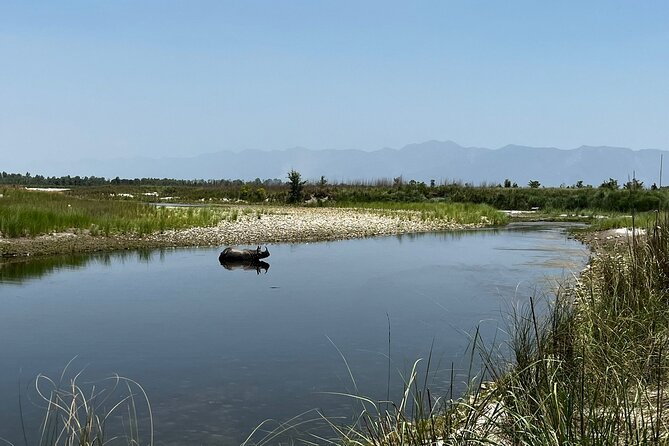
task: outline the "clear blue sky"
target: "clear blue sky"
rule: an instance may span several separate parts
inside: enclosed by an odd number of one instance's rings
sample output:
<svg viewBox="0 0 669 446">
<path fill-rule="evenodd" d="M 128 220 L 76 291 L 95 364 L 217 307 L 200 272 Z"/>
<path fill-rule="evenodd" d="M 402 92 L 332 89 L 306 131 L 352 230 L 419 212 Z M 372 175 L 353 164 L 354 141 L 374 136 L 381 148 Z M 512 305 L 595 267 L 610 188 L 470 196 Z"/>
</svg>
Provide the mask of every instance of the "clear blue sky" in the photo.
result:
<svg viewBox="0 0 669 446">
<path fill-rule="evenodd" d="M 221 150 L 278 149 L 299 146 L 315 149 L 338 148 L 376 149 L 435 139 L 493 148 L 513 144 L 572 148 L 584 144 L 669 149 L 669 1 L 359 1 L 69 1 L 1 1 L 0 8 L 0 164 L 7 165 L 47 157 L 56 152 L 68 158 L 108 158 L 132 156 L 185 156 Z"/>
</svg>

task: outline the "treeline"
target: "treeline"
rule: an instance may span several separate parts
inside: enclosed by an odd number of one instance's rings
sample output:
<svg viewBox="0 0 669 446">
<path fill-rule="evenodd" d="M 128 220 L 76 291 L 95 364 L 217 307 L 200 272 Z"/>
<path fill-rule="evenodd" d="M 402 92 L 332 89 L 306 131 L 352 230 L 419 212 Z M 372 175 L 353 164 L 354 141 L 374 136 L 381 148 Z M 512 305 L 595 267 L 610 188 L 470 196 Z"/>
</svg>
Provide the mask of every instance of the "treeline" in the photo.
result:
<svg viewBox="0 0 669 446">
<path fill-rule="evenodd" d="M 544 188 L 518 187 L 514 188 L 492 187 L 473 187 L 454 184 L 430 187 L 422 183 L 410 183 L 389 188 L 371 187 L 353 187 L 339 186 L 332 188 L 331 193 L 325 193 L 339 202 L 414 201 L 436 201 L 465 202 L 479 204 L 487 204 L 498 209 L 530 210 L 536 208 L 548 210 L 578 211 L 584 209 L 598 209 L 604 211 L 615 211 L 619 212 L 646 211 L 661 209 L 669 209 L 669 192 L 665 189 L 632 189 L 592 188 Z M 319 190 L 313 187 L 307 187 L 307 193 Z"/>
<path fill-rule="evenodd" d="M 604 211 L 631 212 L 669 209 L 669 189 L 653 187 L 647 188 L 639 181 L 633 180 L 621 185 L 614 179 L 609 179 L 595 187 L 578 182 L 574 185 L 555 188 L 541 187 L 538 181 L 530 181 L 526 187 L 520 187 L 509 180 L 499 184 L 474 186 L 470 184 L 457 182 L 438 185 L 433 181 L 428 184 L 412 180 L 405 183 L 401 177 L 382 181 L 331 184 L 324 176 L 317 181 L 302 181 L 298 172 L 291 171 L 293 177 L 287 176 L 285 180 L 274 179 L 246 181 L 240 180 L 185 180 L 148 178 L 136 179 L 108 179 L 97 177 L 51 177 L 0 173 L 0 184 L 35 186 L 73 187 L 73 194 L 99 199 L 113 199 L 122 196 L 128 199 L 151 201 L 159 199 L 172 199 L 184 201 L 240 201 L 256 203 L 267 202 L 309 202 L 316 205 L 332 203 L 403 202 L 442 201 L 448 202 L 486 204 L 499 209 L 530 210 L 534 208 L 551 211 L 578 211 L 584 209 L 596 209 Z"/>
<path fill-rule="evenodd" d="M 83 177 L 77 176 L 47 177 L 40 175 L 32 175 L 28 172 L 24 174 L 16 173 L 8 173 L 4 171 L 0 173 L 0 184 L 11 185 L 38 186 L 97 186 L 109 184 L 109 181 L 102 177 L 89 176 Z"/>
<path fill-rule="evenodd" d="M 95 186 L 114 185 L 137 186 L 200 186 L 204 187 L 209 186 L 216 187 L 241 186 L 247 184 L 269 187 L 282 185 L 283 181 L 279 179 L 271 179 L 261 180 L 258 178 L 252 181 L 245 181 L 238 179 L 233 180 L 225 179 L 192 179 L 188 180 L 165 178 L 144 178 L 126 179 L 117 177 L 112 179 L 108 179 L 103 177 L 89 176 L 70 176 L 70 175 L 58 177 L 55 176 L 47 177 L 40 175 L 32 175 L 28 172 L 24 174 L 16 173 L 8 173 L 4 171 L 0 173 L 0 184 L 10 185 L 67 187 L 68 186 Z"/>
</svg>

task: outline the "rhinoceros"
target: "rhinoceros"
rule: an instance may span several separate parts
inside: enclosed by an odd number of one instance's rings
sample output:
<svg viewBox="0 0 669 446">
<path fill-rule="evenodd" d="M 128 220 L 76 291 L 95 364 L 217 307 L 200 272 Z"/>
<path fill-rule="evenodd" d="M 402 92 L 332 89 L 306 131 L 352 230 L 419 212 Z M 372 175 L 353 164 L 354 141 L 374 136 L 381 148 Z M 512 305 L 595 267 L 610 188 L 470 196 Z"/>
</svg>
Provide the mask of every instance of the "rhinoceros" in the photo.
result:
<svg viewBox="0 0 669 446">
<path fill-rule="evenodd" d="M 271 256 L 266 246 L 263 252 L 259 246 L 255 249 L 241 249 L 233 247 L 229 247 L 223 250 L 219 256 L 219 263 L 232 262 L 241 262 L 256 261 Z"/>
</svg>

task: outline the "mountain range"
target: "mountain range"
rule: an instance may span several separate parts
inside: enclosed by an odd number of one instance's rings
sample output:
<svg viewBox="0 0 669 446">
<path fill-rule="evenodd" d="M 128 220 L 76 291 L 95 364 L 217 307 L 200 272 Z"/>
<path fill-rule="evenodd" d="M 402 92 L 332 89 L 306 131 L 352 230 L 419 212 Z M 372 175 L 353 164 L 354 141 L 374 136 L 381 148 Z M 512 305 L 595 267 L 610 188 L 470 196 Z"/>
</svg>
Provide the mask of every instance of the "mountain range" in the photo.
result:
<svg viewBox="0 0 669 446">
<path fill-rule="evenodd" d="M 189 179 L 240 179 L 245 180 L 278 178 L 285 180 L 288 172 L 293 169 L 301 173 L 303 178 L 311 180 L 325 176 L 330 182 L 387 179 L 401 176 L 405 180 L 446 182 L 459 181 L 475 184 L 485 183 L 502 183 L 507 178 L 523 186 L 531 180 L 538 180 L 544 186 L 570 185 L 580 181 L 597 186 L 611 177 L 623 183 L 634 176 L 647 185 L 659 182 L 661 156 L 669 152 L 654 149 L 632 150 L 627 148 L 583 146 L 568 150 L 553 148 L 510 145 L 497 149 L 463 147 L 452 141 L 429 141 L 394 149 L 386 148 L 374 151 L 348 150 L 311 150 L 304 148 L 266 151 L 246 150 L 239 152 L 220 152 L 180 158 L 131 158 L 100 161 L 95 159 L 45 161 L 43 166 L 33 164 L 31 173 L 47 175 L 68 175 L 137 178 L 147 177 Z"/>
</svg>

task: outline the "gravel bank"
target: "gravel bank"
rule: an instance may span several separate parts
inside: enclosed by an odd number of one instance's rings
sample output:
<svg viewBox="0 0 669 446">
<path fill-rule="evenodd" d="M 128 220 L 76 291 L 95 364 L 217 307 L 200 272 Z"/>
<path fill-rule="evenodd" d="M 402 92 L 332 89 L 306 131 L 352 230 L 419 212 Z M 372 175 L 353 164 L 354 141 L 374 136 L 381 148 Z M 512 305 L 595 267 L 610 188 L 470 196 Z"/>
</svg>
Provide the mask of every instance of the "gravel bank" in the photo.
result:
<svg viewBox="0 0 669 446">
<path fill-rule="evenodd" d="M 407 211 L 382 211 L 328 208 L 262 208 L 257 212 L 241 213 L 235 221 L 222 221 L 215 227 L 170 230 L 141 237 L 131 235 L 107 236 L 93 236 L 84 232 L 70 232 L 46 235 L 33 238 L 22 238 L 14 239 L 0 238 L 0 257 L 19 257 L 130 249 L 197 246 L 249 245 L 289 242 L 333 240 L 396 234 L 449 230 L 470 229 L 484 226 L 487 222 L 483 221 L 478 225 L 463 225 L 444 220 L 422 220 L 419 212 Z"/>
</svg>

